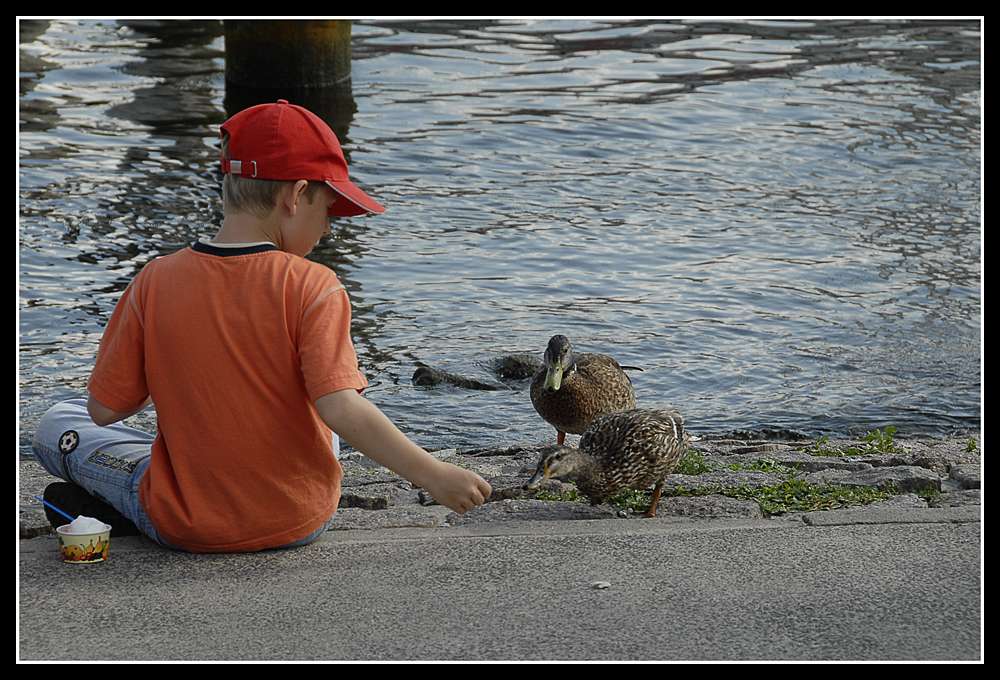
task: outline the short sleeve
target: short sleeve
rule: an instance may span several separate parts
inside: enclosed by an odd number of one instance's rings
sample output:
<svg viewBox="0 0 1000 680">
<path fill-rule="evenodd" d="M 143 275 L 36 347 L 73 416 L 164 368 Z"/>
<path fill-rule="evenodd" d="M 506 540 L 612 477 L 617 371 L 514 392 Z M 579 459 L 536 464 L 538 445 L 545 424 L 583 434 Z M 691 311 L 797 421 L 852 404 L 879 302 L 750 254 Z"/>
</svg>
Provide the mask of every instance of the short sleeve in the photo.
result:
<svg viewBox="0 0 1000 680">
<path fill-rule="evenodd" d="M 305 387 L 309 397 L 313 401 L 326 394 L 345 389 L 355 389 L 360 392 L 368 386 L 367 378 L 359 371 L 357 358 L 351 337 L 351 308 L 350 301 L 344 286 L 335 279 L 332 284 L 324 288 L 303 312 L 298 351 Z"/>
</svg>

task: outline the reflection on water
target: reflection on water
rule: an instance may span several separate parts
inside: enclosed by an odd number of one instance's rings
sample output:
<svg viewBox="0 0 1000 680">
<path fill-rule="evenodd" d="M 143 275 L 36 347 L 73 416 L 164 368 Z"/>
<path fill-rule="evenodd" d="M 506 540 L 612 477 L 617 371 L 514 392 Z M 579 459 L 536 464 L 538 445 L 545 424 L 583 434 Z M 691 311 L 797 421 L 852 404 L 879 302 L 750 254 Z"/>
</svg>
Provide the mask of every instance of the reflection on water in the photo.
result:
<svg viewBox="0 0 1000 680">
<path fill-rule="evenodd" d="M 633 377 L 641 405 L 681 407 L 698 435 L 781 427 L 806 434 L 861 432 L 893 424 L 905 435 L 944 436 L 980 428 L 980 346 L 981 38 L 978 22 L 632 22 L 508 21 L 354 22 L 352 82 L 346 91 L 284 97 L 322 112 L 343 142 L 354 179 L 390 210 L 377 218 L 336 218 L 330 238 L 310 256 L 331 266 L 345 283 L 355 304 L 355 340 L 372 399 L 426 447 L 469 446 L 547 438 L 552 432 L 531 410 L 524 383 L 491 393 L 413 386 L 409 378 L 420 363 L 491 381 L 488 359 L 505 352 L 541 352 L 550 334 L 565 332 L 581 350 L 604 351 L 645 370 Z M 180 249 L 219 224 L 217 127 L 236 109 L 285 95 L 226 92 L 221 22 L 22 22 L 20 42 L 20 401 L 23 445 L 45 407 L 83 391 L 105 320 L 128 280 L 151 258 Z"/>
</svg>

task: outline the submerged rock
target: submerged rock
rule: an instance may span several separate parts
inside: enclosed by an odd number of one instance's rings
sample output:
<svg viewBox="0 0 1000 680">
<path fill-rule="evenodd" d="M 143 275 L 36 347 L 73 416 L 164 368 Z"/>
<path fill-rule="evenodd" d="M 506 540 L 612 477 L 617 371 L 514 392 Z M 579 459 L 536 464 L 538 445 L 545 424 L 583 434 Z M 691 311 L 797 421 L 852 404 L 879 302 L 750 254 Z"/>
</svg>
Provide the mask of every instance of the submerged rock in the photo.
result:
<svg viewBox="0 0 1000 680">
<path fill-rule="evenodd" d="M 493 391 L 507 389 L 506 385 L 487 382 L 473 377 L 453 373 L 432 367 L 420 366 L 415 371 L 412 377 L 413 383 L 418 386 L 436 386 L 442 384 L 450 384 L 467 389 Z M 532 355 L 515 353 L 494 358 L 487 362 L 487 369 L 502 381 L 515 381 L 529 379 L 537 372 L 542 365 L 541 359 Z"/>
<path fill-rule="evenodd" d="M 412 380 L 415 385 L 422 386 L 434 386 L 445 383 L 468 389 L 493 391 L 503 389 L 502 386 L 487 383 L 471 378 L 428 367 L 418 367 L 413 375 Z"/>
<path fill-rule="evenodd" d="M 536 356 L 528 354 L 511 354 L 498 357 L 491 362 L 491 368 L 498 377 L 505 380 L 522 380 L 532 378 L 543 365 L 542 360 Z"/>
</svg>

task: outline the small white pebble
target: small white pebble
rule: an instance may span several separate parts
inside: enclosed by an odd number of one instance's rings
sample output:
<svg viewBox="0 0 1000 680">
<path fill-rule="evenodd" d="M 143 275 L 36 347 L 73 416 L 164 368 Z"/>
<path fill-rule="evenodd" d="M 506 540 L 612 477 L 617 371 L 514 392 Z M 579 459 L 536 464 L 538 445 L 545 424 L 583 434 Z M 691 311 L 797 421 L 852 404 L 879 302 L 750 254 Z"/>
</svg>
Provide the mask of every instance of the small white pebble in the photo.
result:
<svg viewBox="0 0 1000 680">
<path fill-rule="evenodd" d="M 599 581 L 592 584 L 592 588 L 597 589 L 606 589 L 612 585 L 608 582 Z"/>
</svg>

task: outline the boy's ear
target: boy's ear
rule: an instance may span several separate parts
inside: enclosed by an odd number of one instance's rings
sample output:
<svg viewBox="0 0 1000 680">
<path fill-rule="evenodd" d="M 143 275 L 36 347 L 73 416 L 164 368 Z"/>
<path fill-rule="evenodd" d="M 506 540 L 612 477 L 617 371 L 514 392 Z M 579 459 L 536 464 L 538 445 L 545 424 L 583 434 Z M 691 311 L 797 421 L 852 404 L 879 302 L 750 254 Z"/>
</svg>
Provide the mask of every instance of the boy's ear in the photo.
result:
<svg viewBox="0 0 1000 680">
<path fill-rule="evenodd" d="M 282 193 L 282 199 L 290 215 L 295 215 L 299 198 L 306 199 L 305 193 L 309 183 L 307 180 L 299 180 L 293 183 L 290 183 Z"/>
</svg>

